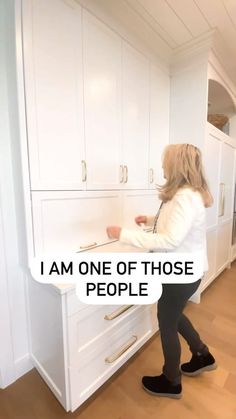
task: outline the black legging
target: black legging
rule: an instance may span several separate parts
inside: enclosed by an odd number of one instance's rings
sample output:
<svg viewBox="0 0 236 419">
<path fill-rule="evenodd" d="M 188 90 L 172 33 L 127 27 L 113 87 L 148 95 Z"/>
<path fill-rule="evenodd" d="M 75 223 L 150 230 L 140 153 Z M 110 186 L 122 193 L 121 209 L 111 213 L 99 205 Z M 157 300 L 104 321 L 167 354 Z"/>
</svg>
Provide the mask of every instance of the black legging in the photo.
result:
<svg viewBox="0 0 236 419">
<path fill-rule="evenodd" d="M 194 294 L 201 282 L 201 279 L 193 283 L 187 284 L 163 284 L 163 291 L 161 297 L 158 302 L 158 317 L 161 340 L 164 358 L 163 374 L 171 381 L 176 384 L 180 383 L 181 379 L 181 374 L 179 369 L 181 352 L 181 348 L 178 335 L 178 331 L 182 335 L 189 345 L 190 351 L 194 354 L 198 352 L 203 353 L 208 353 L 208 347 L 202 342 L 198 333 L 194 328 L 188 319 L 182 312 L 189 298 Z"/>
</svg>

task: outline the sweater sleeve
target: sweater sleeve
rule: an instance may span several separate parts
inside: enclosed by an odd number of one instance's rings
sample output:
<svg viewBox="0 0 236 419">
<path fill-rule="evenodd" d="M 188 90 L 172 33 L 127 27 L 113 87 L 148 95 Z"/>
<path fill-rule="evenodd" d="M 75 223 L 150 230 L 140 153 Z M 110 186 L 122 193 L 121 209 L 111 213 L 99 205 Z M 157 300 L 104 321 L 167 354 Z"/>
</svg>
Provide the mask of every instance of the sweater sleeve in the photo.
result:
<svg viewBox="0 0 236 419">
<path fill-rule="evenodd" d="M 166 224 L 161 233 L 150 234 L 146 232 L 126 229 L 125 228 L 121 230 L 120 238 L 120 242 L 149 250 L 158 250 L 160 251 L 173 250 L 179 247 L 190 230 L 194 220 L 195 214 L 195 209 L 194 200 L 192 194 L 184 193 L 178 193 L 174 196 L 170 213 Z"/>
</svg>

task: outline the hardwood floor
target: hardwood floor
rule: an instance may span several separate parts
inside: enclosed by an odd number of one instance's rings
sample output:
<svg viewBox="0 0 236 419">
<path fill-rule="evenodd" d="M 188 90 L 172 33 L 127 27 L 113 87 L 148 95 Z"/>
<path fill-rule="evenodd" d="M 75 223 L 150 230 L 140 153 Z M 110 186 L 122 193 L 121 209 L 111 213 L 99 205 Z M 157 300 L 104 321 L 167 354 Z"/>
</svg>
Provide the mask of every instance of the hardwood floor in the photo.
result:
<svg viewBox="0 0 236 419">
<path fill-rule="evenodd" d="M 143 375 L 154 375 L 160 372 L 162 364 L 162 356 L 159 335 L 155 336 L 114 376 L 88 401 L 79 409 L 73 413 L 66 413 L 34 369 L 5 390 L 0 390 L 0 419 L 76 419 L 140 419 L 155 418 L 168 419 L 172 418 L 179 419 L 236 419 L 236 261 L 231 269 L 224 271 L 204 293 L 200 305 L 189 303 L 185 311 L 199 331 L 202 338 L 209 346 L 218 363 L 218 369 L 209 373 L 205 373 L 197 377 L 183 377 L 183 396 L 181 400 L 153 397 L 142 390 L 139 378 Z M 188 360 L 190 356 L 186 343 L 182 342 L 182 360 Z"/>
</svg>

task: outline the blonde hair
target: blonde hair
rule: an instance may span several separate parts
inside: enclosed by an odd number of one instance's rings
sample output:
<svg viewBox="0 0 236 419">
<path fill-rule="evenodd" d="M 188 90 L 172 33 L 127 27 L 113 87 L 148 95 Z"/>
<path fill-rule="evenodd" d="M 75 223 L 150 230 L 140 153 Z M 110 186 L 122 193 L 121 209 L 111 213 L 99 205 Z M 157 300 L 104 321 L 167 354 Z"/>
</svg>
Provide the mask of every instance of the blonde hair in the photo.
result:
<svg viewBox="0 0 236 419">
<path fill-rule="evenodd" d="M 164 185 L 158 187 L 159 194 L 159 198 L 164 202 L 171 200 L 180 187 L 190 187 L 195 191 L 200 191 L 205 207 L 211 206 L 213 202 L 213 198 L 210 192 L 203 172 L 201 152 L 198 148 L 191 144 L 171 144 L 165 148 L 163 156 L 163 168 L 166 181 Z"/>
</svg>

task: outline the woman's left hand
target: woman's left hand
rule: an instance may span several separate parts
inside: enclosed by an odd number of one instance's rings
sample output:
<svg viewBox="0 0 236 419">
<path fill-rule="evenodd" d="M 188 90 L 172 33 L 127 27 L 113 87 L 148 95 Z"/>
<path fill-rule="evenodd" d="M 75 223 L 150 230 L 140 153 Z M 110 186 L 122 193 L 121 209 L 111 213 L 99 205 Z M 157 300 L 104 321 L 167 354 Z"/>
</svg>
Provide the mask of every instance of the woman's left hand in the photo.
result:
<svg viewBox="0 0 236 419">
<path fill-rule="evenodd" d="M 106 230 L 107 232 L 108 237 L 111 239 L 119 239 L 121 231 L 121 227 L 117 226 L 108 226 Z"/>
</svg>

